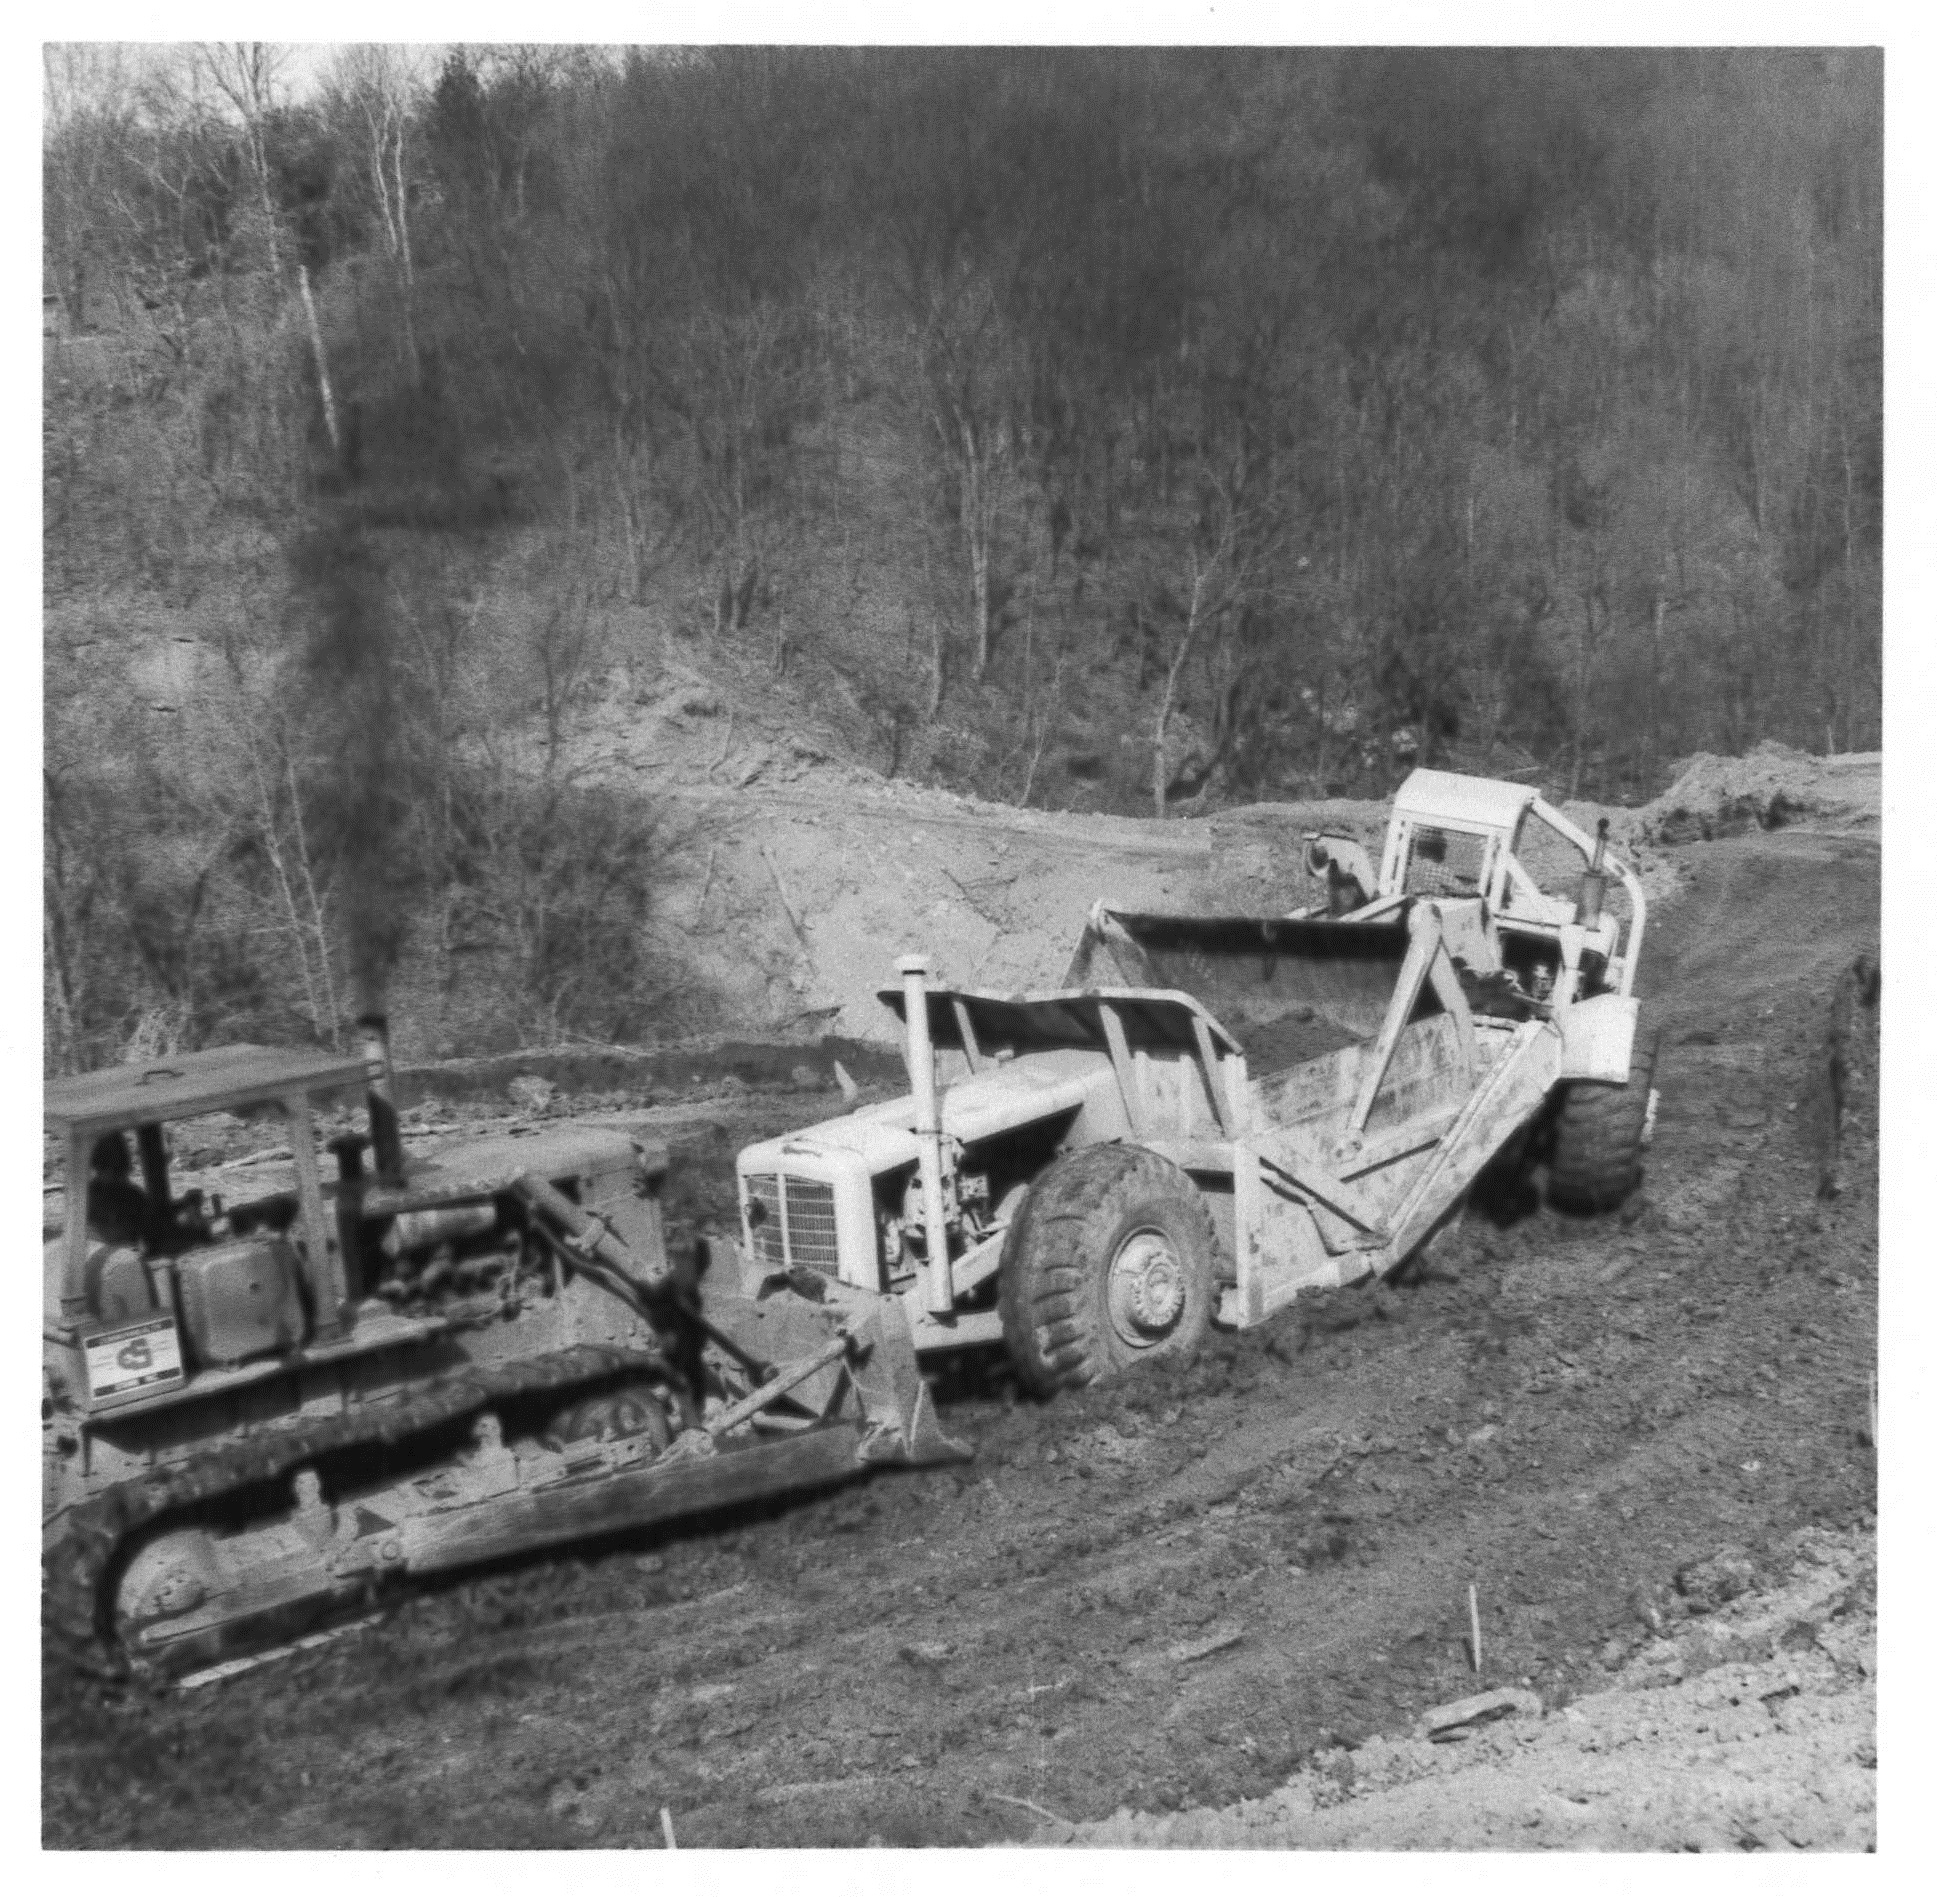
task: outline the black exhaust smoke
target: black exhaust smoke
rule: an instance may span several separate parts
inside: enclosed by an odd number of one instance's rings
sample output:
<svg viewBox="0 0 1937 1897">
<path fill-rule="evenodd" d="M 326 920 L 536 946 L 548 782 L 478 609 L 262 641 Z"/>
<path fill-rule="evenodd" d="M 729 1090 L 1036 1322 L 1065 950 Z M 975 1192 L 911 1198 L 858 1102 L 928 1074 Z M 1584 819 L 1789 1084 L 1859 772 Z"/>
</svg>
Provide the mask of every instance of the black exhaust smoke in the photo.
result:
<svg viewBox="0 0 1937 1897">
<path fill-rule="evenodd" d="M 318 781 L 313 803 L 346 941 L 358 1044 L 369 1066 L 367 1100 L 373 1172 L 384 1183 L 402 1182 L 404 1161 L 395 1101 L 386 1006 L 387 981 L 402 948 L 410 905 L 404 886 L 402 839 L 410 786 L 402 781 L 398 685 L 386 613 L 384 564 L 359 516 L 346 505 L 321 517 L 296 545 L 292 558 L 295 576 L 315 611 L 303 669 L 307 699 L 303 722 L 319 742 Z"/>
<path fill-rule="evenodd" d="M 401 1183 L 404 1173 L 404 1157 L 396 1108 L 387 1021 L 381 1014 L 367 1013 L 359 1017 L 357 1024 L 360 1050 L 369 1068 L 367 1103 L 371 1134 L 372 1158 L 376 1174 L 385 1183 Z"/>
<path fill-rule="evenodd" d="M 347 939 L 354 1002 L 360 1016 L 383 1014 L 387 979 L 402 945 L 406 907 L 395 887 L 395 843 L 405 811 L 397 777 L 398 717 L 396 686 L 383 597 L 383 565 L 356 519 L 344 513 L 313 528 L 297 543 L 292 556 L 296 577 L 317 611 L 304 666 L 308 697 L 305 721 L 322 746 L 319 817 Z"/>
<path fill-rule="evenodd" d="M 435 571 L 451 534 L 474 532 L 507 518 L 504 492 L 482 488 L 466 476 L 460 419 L 447 409 L 431 357 L 411 387 L 365 389 L 346 404 L 350 437 L 332 466 L 319 472 L 310 524 L 291 549 L 291 571 L 310 623 L 292 721 L 313 740 L 310 804 L 313 842 L 327 867 L 349 961 L 351 1008 L 367 1048 L 364 1019 L 387 1014 L 387 988 L 421 895 L 415 810 L 435 804 L 434 766 L 419 754 L 439 738 L 414 726 L 411 716 L 435 709 L 399 652 L 390 615 L 395 590 L 425 559 Z M 390 1171 L 380 1144 L 375 1157 L 379 1173 Z"/>
</svg>

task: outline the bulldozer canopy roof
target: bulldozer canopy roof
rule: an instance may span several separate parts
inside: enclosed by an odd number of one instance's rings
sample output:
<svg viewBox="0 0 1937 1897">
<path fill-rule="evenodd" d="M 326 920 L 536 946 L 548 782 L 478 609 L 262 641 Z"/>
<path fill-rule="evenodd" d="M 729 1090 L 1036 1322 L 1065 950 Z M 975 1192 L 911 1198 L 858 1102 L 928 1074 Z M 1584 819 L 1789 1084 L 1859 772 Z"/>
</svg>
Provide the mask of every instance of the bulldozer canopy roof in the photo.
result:
<svg viewBox="0 0 1937 1897">
<path fill-rule="evenodd" d="M 363 1058 L 328 1052 L 235 1044 L 53 1080 L 44 1089 L 44 1119 L 50 1130 L 85 1134 L 134 1125 L 157 1123 L 282 1099 L 294 1094 L 311 1095 L 365 1086 L 369 1071 Z"/>
</svg>

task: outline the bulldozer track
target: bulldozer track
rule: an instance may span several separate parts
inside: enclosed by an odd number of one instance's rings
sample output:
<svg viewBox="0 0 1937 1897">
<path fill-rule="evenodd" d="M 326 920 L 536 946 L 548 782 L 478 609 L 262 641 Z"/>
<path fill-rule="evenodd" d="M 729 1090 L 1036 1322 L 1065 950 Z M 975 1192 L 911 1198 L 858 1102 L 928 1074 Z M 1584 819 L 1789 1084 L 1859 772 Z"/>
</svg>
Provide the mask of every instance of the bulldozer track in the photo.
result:
<svg viewBox="0 0 1937 1897">
<path fill-rule="evenodd" d="M 659 1354 L 602 1345 L 581 1345 L 502 1365 L 467 1367 L 398 1397 L 378 1400 L 340 1415 L 273 1426 L 230 1445 L 117 1484 L 52 1518 L 43 1532 L 43 1641 L 47 1659 L 104 1679 L 125 1679 L 135 1670 L 115 1638 L 107 1583 L 134 1535 L 165 1516 L 288 1474 L 319 1457 L 365 1446 L 388 1446 L 508 1400 L 541 1393 L 559 1393 L 627 1371 L 669 1371 Z"/>
</svg>

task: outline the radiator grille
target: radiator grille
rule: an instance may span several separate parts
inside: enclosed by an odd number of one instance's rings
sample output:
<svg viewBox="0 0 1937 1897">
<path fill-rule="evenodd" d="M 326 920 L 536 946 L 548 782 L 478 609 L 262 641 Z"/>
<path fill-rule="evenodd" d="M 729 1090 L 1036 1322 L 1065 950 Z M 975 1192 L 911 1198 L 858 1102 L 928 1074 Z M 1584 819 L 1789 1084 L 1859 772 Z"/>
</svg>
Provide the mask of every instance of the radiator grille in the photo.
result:
<svg viewBox="0 0 1937 1897">
<path fill-rule="evenodd" d="M 828 1276 L 838 1276 L 839 1250 L 833 1186 L 829 1183 L 783 1175 L 747 1175 L 746 1182 L 752 1243 L 759 1264 L 779 1271 L 800 1265 Z"/>
<path fill-rule="evenodd" d="M 1480 894 L 1487 838 L 1476 834 L 1422 826 L 1412 832 L 1404 882 L 1404 893 L 1413 895 L 1461 897 Z"/>
</svg>

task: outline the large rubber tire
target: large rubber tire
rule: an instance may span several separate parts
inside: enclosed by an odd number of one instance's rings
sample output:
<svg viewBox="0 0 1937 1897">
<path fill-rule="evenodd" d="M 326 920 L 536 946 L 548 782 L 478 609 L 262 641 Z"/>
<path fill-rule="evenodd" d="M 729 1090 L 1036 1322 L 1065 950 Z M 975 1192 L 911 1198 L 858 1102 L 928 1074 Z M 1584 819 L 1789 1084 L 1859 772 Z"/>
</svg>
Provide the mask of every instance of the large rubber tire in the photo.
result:
<svg viewBox="0 0 1937 1897">
<path fill-rule="evenodd" d="M 1157 1360 L 1188 1361 L 1203 1340 L 1216 1291 L 1216 1243 L 1206 1202 L 1185 1173 L 1159 1155 L 1131 1145 L 1100 1145 L 1058 1159 L 1036 1179 L 1005 1241 L 999 1276 L 999 1303 L 1007 1352 L 1023 1384 L 1039 1396 L 1090 1384 Z"/>
<path fill-rule="evenodd" d="M 1609 1211 L 1626 1199 L 1641 1177 L 1649 1103 L 1659 1045 L 1659 1032 L 1637 1042 L 1625 1085 L 1575 1081 L 1564 1088 L 1558 1110 L 1548 1174 L 1548 1202 L 1564 1210 L 1586 1213 Z"/>
</svg>

